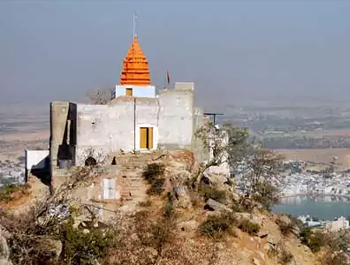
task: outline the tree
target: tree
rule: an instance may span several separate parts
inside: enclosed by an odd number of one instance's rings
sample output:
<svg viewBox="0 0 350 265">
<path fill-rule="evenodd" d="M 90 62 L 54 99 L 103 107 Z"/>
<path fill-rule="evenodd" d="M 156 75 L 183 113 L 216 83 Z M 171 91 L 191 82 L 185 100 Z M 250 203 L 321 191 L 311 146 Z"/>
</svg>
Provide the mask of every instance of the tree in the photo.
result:
<svg viewBox="0 0 350 265">
<path fill-rule="evenodd" d="M 225 124 L 221 127 L 217 127 L 212 123 L 208 123 L 197 130 L 195 134 L 196 137 L 201 140 L 203 146 L 208 152 L 209 158 L 207 162 L 200 169 L 196 178 L 196 185 L 197 191 L 204 172 L 209 168 L 213 166 L 218 166 L 224 163 L 228 163 L 232 166 L 235 166 L 246 154 L 250 150 L 248 140 L 249 134 L 246 128 L 237 128 L 229 124 Z"/>
<path fill-rule="evenodd" d="M 207 163 L 200 169 L 196 178 L 196 186 L 197 190 L 205 171 L 212 166 L 218 166 L 223 163 L 227 162 L 233 170 L 242 162 L 245 166 L 245 171 L 243 175 L 247 182 L 246 197 L 250 197 L 261 202 L 269 210 L 271 205 L 277 202 L 277 197 L 278 191 L 273 184 L 274 179 L 282 168 L 283 156 L 277 154 L 271 150 L 265 149 L 255 143 L 251 138 L 247 129 L 234 127 L 232 124 L 225 124 L 220 127 L 216 127 L 213 123 L 208 123 L 197 131 L 195 135 L 202 141 L 203 145 L 209 152 L 209 158 Z"/>
<path fill-rule="evenodd" d="M 256 147 L 251 155 L 246 159 L 247 165 L 247 172 L 244 177 L 249 185 L 247 185 L 246 196 L 251 197 L 255 200 L 260 202 L 266 209 L 270 210 L 271 206 L 278 202 L 278 190 L 273 183 L 276 178 L 283 167 L 283 156 L 279 155 L 272 151 L 267 149 L 264 149 L 260 147 Z"/>
<path fill-rule="evenodd" d="M 112 88 L 102 88 L 104 89 L 99 89 L 94 91 L 90 93 L 88 93 L 89 102 L 92 104 L 97 105 L 104 105 L 108 103 L 112 98 L 113 92 L 114 94 L 114 89 Z"/>
</svg>

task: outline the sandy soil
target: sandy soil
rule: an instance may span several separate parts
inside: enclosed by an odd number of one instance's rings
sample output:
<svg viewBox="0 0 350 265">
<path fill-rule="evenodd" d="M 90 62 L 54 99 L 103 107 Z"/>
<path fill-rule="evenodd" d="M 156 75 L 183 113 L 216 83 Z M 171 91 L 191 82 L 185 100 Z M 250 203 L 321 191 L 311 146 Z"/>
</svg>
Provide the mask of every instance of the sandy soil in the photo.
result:
<svg viewBox="0 0 350 265">
<path fill-rule="evenodd" d="M 50 135 L 49 128 L 49 106 L 25 106 L 14 105 L 10 106 L 0 106 L 0 160 L 6 160 L 6 159 L 15 161 L 20 157 L 24 157 L 24 149 L 44 149 L 48 148 L 49 136 Z"/>
<path fill-rule="evenodd" d="M 44 149 L 48 148 L 49 136 L 50 132 L 46 130 L 32 133 L 19 133 L 3 135 L 0 136 L 0 160 L 16 160 L 20 157 L 24 156 L 25 149 Z"/>
<path fill-rule="evenodd" d="M 338 167 L 343 168 L 350 167 L 350 149 L 335 148 L 333 149 L 282 149 L 274 150 L 284 155 L 287 159 L 298 160 L 309 161 L 317 163 L 328 163 L 332 161 L 332 157 L 337 157 L 336 163 Z"/>
</svg>

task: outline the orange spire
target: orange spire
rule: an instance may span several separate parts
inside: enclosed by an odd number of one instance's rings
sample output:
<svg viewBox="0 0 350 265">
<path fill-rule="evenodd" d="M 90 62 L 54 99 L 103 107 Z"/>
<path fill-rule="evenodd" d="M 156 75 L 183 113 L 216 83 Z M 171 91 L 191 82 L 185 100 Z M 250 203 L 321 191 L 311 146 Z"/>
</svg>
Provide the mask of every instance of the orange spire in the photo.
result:
<svg viewBox="0 0 350 265">
<path fill-rule="evenodd" d="M 121 74 L 120 83 L 122 85 L 146 86 L 151 84 L 150 76 L 147 58 L 144 55 L 137 37 L 135 35 L 133 41 L 125 58 L 123 64 L 123 69 Z"/>
</svg>

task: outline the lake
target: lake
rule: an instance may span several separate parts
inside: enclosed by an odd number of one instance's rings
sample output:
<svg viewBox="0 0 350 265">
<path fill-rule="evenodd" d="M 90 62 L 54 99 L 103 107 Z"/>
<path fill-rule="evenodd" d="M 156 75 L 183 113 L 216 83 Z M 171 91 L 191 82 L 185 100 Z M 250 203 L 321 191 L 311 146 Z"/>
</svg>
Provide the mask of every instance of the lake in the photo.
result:
<svg viewBox="0 0 350 265">
<path fill-rule="evenodd" d="M 350 215 L 350 199 L 348 198 L 330 196 L 324 197 L 320 197 L 316 198 L 308 195 L 300 196 L 282 198 L 280 204 L 274 206 L 272 211 L 276 213 L 286 213 L 291 215 L 297 217 L 301 215 L 309 215 L 324 220 L 332 220 L 335 218 L 342 216 L 346 217 Z"/>
</svg>

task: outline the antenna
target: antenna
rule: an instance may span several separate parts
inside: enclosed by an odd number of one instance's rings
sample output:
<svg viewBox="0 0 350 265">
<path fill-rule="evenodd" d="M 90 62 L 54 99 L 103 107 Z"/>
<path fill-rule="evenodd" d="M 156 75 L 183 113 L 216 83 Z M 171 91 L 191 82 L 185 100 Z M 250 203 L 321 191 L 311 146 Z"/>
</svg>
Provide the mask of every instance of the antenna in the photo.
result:
<svg viewBox="0 0 350 265">
<path fill-rule="evenodd" d="M 203 115 L 208 116 L 212 116 L 213 118 L 213 122 L 215 126 L 216 124 L 216 116 L 223 115 L 225 114 L 219 113 L 215 113 L 205 112 L 207 113 L 203 113 Z"/>
<path fill-rule="evenodd" d="M 133 17 L 133 37 L 137 37 L 137 16 L 136 12 L 134 12 Z"/>
</svg>

